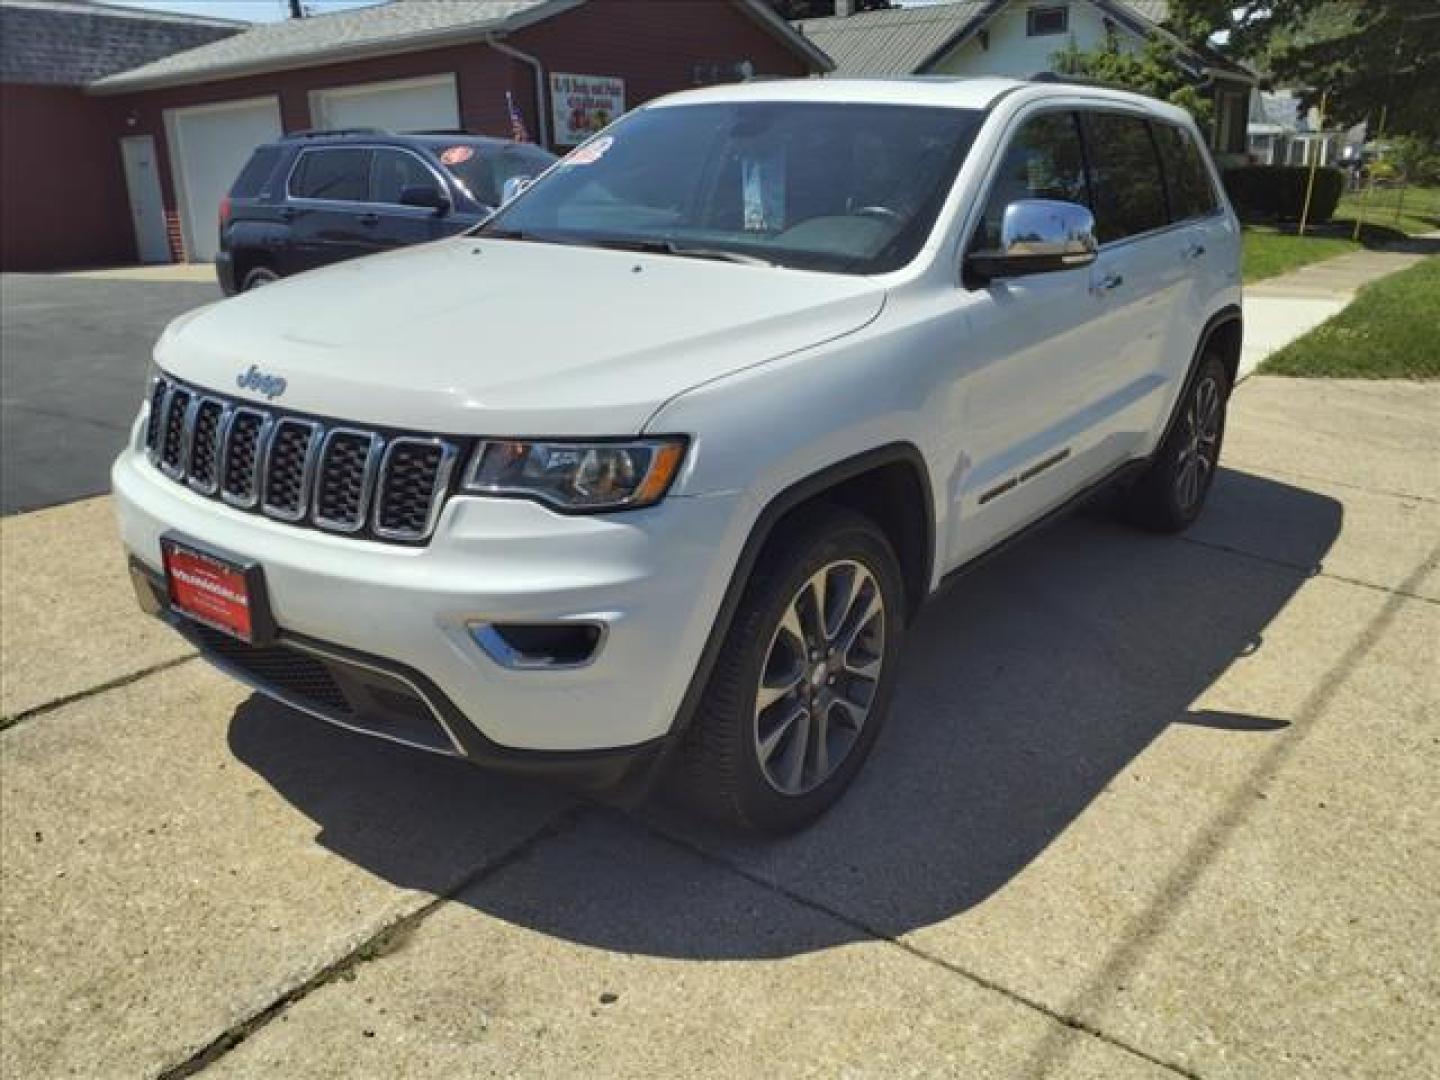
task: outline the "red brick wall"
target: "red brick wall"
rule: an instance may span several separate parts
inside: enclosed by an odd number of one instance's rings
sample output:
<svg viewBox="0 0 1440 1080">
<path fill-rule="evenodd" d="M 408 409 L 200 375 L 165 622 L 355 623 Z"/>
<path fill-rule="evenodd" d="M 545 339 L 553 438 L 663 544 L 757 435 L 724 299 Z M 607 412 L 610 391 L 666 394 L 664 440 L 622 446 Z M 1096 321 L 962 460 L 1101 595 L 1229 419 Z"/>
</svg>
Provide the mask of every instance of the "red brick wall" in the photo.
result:
<svg viewBox="0 0 1440 1080">
<path fill-rule="evenodd" d="M 0 249 L 0 270 L 35 270 L 132 262 L 137 257 L 119 146 L 107 105 L 74 88 L 7 84 L 0 89 Z"/>
</svg>

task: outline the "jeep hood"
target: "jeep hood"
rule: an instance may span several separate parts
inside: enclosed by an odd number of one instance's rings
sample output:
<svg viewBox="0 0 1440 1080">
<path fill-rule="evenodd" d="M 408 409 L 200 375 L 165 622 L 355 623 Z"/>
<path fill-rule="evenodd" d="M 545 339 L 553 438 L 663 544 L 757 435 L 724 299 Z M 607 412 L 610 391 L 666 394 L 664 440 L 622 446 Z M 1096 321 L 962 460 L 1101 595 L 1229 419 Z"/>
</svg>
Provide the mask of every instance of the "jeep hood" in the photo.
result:
<svg viewBox="0 0 1440 1080">
<path fill-rule="evenodd" d="M 625 435 L 637 433 L 665 401 L 699 384 L 852 332 L 873 319 L 883 306 L 884 290 L 862 277 L 550 244 L 459 238 L 341 264 L 298 276 L 185 315 L 169 327 L 155 350 L 161 368 L 218 393 L 261 401 L 285 380 L 275 406 L 354 422 L 454 434 L 545 435 Z"/>
</svg>

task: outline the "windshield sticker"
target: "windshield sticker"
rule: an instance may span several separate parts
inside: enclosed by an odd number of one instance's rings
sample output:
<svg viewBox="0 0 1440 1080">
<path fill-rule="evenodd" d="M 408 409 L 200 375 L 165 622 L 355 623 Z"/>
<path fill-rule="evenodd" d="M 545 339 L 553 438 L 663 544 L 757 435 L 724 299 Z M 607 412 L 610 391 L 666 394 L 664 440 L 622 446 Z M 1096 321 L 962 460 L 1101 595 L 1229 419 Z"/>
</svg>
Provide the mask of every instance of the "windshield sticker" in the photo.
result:
<svg viewBox="0 0 1440 1080">
<path fill-rule="evenodd" d="M 592 164 L 600 159 L 613 146 L 615 139 L 611 136 L 604 136 L 573 151 L 562 160 L 562 164 L 571 166 Z"/>
<path fill-rule="evenodd" d="M 470 160 L 474 155 L 474 148 L 467 146 L 454 146 L 446 149 L 440 155 L 440 162 L 446 166 L 456 166 Z"/>
<path fill-rule="evenodd" d="M 782 153 L 776 148 L 741 161 L 743 213 L 743 229 L 748 232 L 768 232 L 783 230 L 785 211 L 784 201 L 785 189 L 784 164 Z"/>
</svg>

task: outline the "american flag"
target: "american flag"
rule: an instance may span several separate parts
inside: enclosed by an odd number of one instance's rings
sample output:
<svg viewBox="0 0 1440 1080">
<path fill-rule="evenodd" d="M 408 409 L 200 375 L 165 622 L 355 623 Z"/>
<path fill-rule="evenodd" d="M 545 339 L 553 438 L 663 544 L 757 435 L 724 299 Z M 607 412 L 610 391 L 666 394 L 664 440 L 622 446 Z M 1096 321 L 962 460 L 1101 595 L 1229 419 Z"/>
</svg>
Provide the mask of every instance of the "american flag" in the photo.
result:
<svg viewBox="0 0 1440 1080">
<path fill-rule="evenodd" d="M 506 94 L 512 138 L 514 142 L 528 143 L 530 139 L 521 114 L 513 99 L 513 95 L 508 90 Z"/>
</svg>

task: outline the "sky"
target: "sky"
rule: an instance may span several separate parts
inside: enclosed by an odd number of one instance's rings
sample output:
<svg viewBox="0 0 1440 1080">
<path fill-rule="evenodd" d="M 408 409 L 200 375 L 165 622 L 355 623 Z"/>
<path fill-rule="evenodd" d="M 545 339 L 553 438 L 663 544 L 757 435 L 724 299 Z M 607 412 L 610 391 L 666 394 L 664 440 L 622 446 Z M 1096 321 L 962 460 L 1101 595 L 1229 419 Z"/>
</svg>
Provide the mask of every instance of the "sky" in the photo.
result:
<svg viewBox="0 0 1440 1080">
<path fill-rule="evenodd" d="M 275 21 L 288 15 L 288 0 L 103 0 L 129 6 L 248 21 Z M 307 8 L 317 14 L 373 4 L 377 0 L 305 0 Z M 904 0 L 906 6 L 922 5 L 936 0 Z"/>
</svg>

